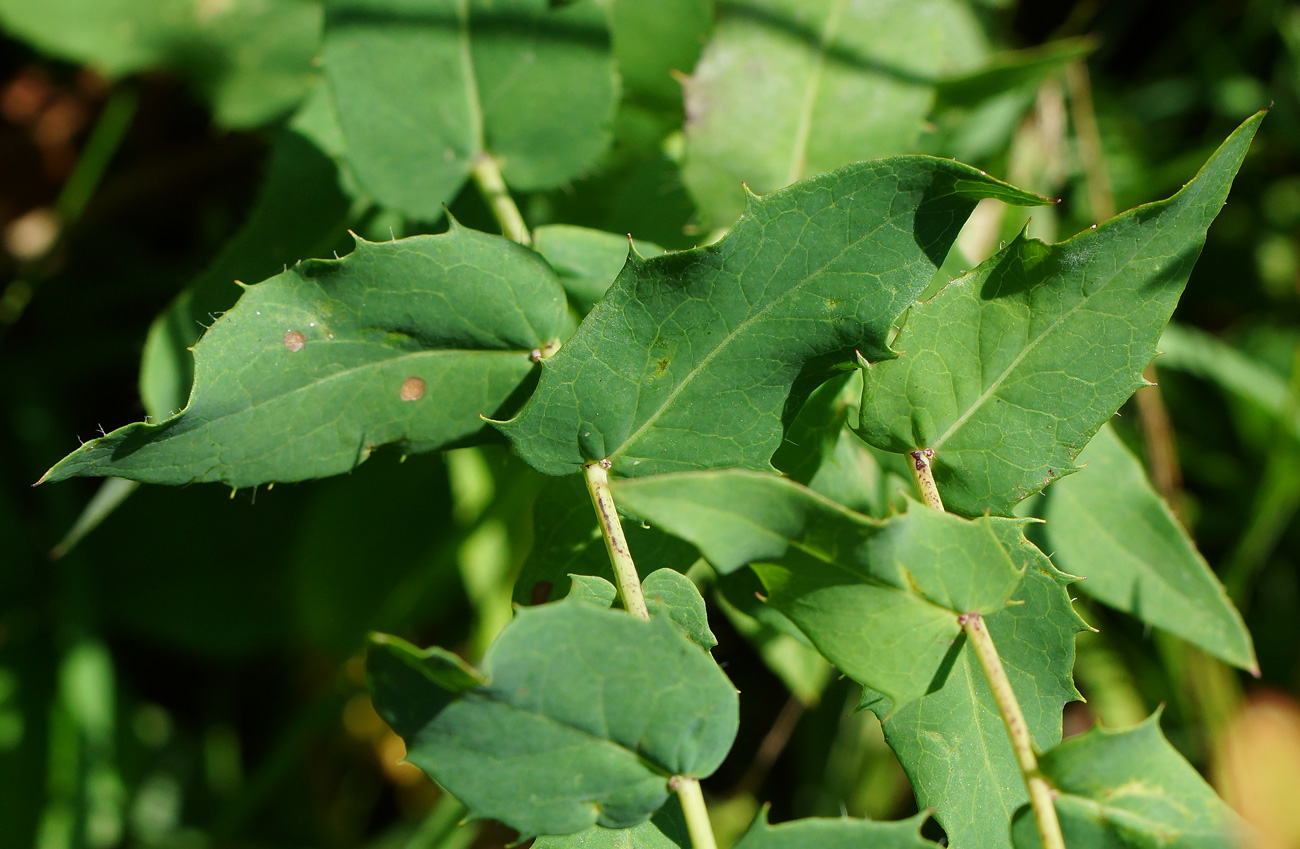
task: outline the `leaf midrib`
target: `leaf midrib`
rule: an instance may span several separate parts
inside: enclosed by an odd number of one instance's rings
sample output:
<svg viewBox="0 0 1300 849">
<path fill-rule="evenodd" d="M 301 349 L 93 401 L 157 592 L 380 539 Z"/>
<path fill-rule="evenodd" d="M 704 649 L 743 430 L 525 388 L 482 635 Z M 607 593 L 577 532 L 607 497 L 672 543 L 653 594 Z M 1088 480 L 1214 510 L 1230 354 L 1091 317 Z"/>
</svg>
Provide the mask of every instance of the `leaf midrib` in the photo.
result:
<svg viewBox="0 0 1300 849">
<path fill-rule="evenodd" d="M 829 14 L 819 40 L 813 68 L 805 90 L 805 98 L 797 125 L 786 184 L 791 184 L 803 177 L 807 169 L 806 155 L 815 105 L 825 70 L 828 49 L 835 37 L 846 0 L 836 0 Z"/>
</svg>

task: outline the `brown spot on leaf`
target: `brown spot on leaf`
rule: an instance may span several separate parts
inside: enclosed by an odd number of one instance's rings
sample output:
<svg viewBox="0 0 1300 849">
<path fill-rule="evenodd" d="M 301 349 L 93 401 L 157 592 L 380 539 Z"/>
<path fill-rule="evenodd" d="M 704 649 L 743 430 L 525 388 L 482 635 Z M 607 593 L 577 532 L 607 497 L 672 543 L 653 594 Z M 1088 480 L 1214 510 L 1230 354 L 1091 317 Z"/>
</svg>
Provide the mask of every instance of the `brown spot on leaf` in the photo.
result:
<svg viewBox="0 0 1300 849">
<path fill-rule="evenodd" d="M 300 332 L 296 330 L 291 330 L 286 332 L 283 338 L 283 345 L 292 352 L 296 352 L 300 350 L 304 347 L 306 340 L 304 335 Z"/>
<path fill-rule="evenodd" d="M 425 395 L 426 384 L 425 380 L 419 377 L 413 376 L 408 378 L 402 383 L 399 394 L 402 401 L 415 401 L 420 399 Z"/>
</svg>

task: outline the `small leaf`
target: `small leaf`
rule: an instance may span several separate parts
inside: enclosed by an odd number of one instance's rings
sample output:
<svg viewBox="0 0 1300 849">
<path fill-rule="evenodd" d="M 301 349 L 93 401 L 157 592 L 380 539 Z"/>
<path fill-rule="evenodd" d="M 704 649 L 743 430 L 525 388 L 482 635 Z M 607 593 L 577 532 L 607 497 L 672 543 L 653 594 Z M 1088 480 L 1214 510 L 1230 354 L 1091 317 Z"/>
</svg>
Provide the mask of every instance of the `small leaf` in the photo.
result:
<svg viewBox="0 0 1300 849">
<path fill-rule="evenodd" d="M 607 609 L 612 607 L 617 597 L 617 589 L 613 584 L 601 577 L 585 575 L 570 575 L 571 585 L 565 599 L 590 604 L 594 606 Z"/>
<path fill-rule="evenodd" d="M 1084 593 L 1153 626 L 1173 633 L 1215 656 L 1246 670 L 1258 668 L 1249 632 L 1206 561 L 1151 484 L 1137 458 L 1130 453 L 1110 427 L 1104 427 L 1078 457 L 1087 466 L 1049 490 L 1045 515 L 1047 535 L 1058 564 L 1071 573 L 1087 579 L 1078 585 Z"/>
<path fill-rule="evenodd" d="M 470 688 L 464 676 L 448 682 L 424 671 L 430 662 L 441 671 L 451 664 L 442 650 L 422 652 L 395 638 L 379 638 L 370 652 L 371 690 L 379 713 L 406 739 L 409 759 L 464 802 L 473 817 L 492 817 L 519 831 L 524 839 L 537 834 L 568 834 L 597 824 L 621 829 L 644 821 L 667 800 L 669 775 L 708 776 L 718 767 L 730 747 L 737 728 L 737 692 L 715 663 L 662 615 L 646 623 L 624 613 L 578 602 L 521 609 L 484 656 L 481 673 L 472 673 L 483 684 Z"/>
<path fill-rule="evenodd" d="M 838 0 L 813 4 L 798 0 L 742 0 L 722 4 L 720 21 L 684 91 L 687 117 L 684 179 L 708 228 L 729 225 L 743 209 L 743 198 L 737 190 L 742 182 L 760 194 L 856 161 L 915 151 L 933 101 L 936 78 L 941 71 L 972 68 L 988 50 L 981 27 L 968 4 L 956 0 Z"/>
<path fill-rule="evenodd" d="M 862 706 L 881 717 L 885 736 L 911 781 L 920 807 L 933 808 L 935 819 L 943 826 L 954 849 L 1005 849 L 1011 845 L 1010 820 L 1015 810 L 1027 800 L 1026 788 L 1005 728 L 975 653 L 964 639 L 943 686 L 910 704 L 895 706 L 890 700 L 867 690 Z M 1072 682 L 1075 635 L 1086 628 L 1072 608 L 1066 587 L 1072 579 L 1059 573 L 1041 553 L 1034 551 L 1025 577 L 1008 607 L 984 620 L 998 650 L 1036 747 L 1045 750 L 1060 742 L 1062 705 L 1080 697 Z"/>
<path fill-rule="evenodd" d="M 425 451 L 482 438 L 482 416 L 500 410 L 534 371 L 530 351 L 559 338 L 568 327 L 564 296 L 549 267 L 535 253 L 501 238 L 455 227 L 449 233 L 382 243 L 358 242 L 356 251 L 340 261 L 307 261 L 247 290 L 234 309 L 221 316 L 195 348 L 195 386 L 186 410 L 160 424 L 131 424 L 86 444 L 51 469 L 42 480 L 59 480 L 76 475 L 110 475 L 153 483 L 221 481 L 238 488 L 269 482 L 302 480 L 345 472 L 365 460 L 376 446 L 400 441 L 409 452 Z"/>
<path fill-rule="evenodd" d="M 659 569 L 646 578 L 642 587 L 648 608 L 653 615 L 665 614 L 675 623 L 686 637 L 707 651 L 717 645 L 717 640 L 709 628 L 705 602 L 694 582 L 679 572 L 669 569 Z"/>
<path fill-rule="evenodd" d="M 1025 559 L 1022 520 L 991 519 L 971 521 L 916 505 L 905 514 L 883 521 L 853 513 L 782 477 L 752 472 L 733 470 L 666 475 L 614 483 L 615 498 L 625 509 L 692 543 L 723 575 L 753 563 L 769 594 L 769 603 L 795 623 L 825 657 L 849 675 L 902 702 L 922 696 L 942 669 L 960 630 L 958 616 L 965 612 L 991 613 L 1003 608 L 1019 583 Z"/>
<path fill-rule="evenodd" d="M 1073 849 L 1146 849 L 1165 845 L 1191 849 L 1229 849 L 1255 844 L 1246 824 L 1221 800 L 1188 762 L 1171 746 L 1160 731 L 1158 713 L 1136 727 L 1114 731 L 1098 727 L 1065 741 L 1039 758 L 1040 769 L 1059 794 L 1055 802 L 1066 844 Z M 1027 806 L 1015 815 L 1014 838 L 1016 849 L 1035 849 L 1040 845 L 1032 815 Z"/>
<path fill-rule="evenodd" d="M 831 818 L 804 818 L 772 826 L 767 821 L 768 810 L 764 807 L 749 829 L 735 845 L 735 849 L 852 849 L 933 849 L 937 845 L 921 837 L 921 827 L 928 814 L 922 813 L 904 821 L 894 822 L 877 822 L 847 817 Z"/>
<path fill-rule="evenodd" d="M 721 243 L 643 261 L 633 256 L 608 292 L 558 354 L 545 362 L 539 387 L 517 418 L 499 425 L 528 464 L 549 475 L 572 474 L 586 462 L 609 458 L 615 475 L 632 476 L 706 467 L 741 466 L 766 470 L 786 425 L 805 397 L 837 367 L 852 361 L 855 348 L 885 357 L 893 320 L 928 283 L 976 201 L 987 196 L 1027 206 L 1044 201 L 957 163 L 924 157 L 902 157 L 852 166 L 757 200 Z"/>
<path fill-rule="evenodd" d="M 628 238 L 604 231 L 569 225 L 556 224 L 539 227 L 533 231 L 533 246 L 551 265 L 576 310 L 583 316 L 602 298 L 626 263 L 630 248 Z M 634 249 L 644 258 L 663 254 L 663 249 L 651 243 L 637 241 Z"/>
<path fill-rule="evenodd" d="M 860 436 L 879 449 L 901 453 L 928 447 L 935 450 L 934 471 L 947 508 L 962 515 L 1009 515 L 1014 504 L 1075 469 L 1074 459 L 1094 433 L 1142 383 L 1141 373 L 1156 353 L 1155 345 L 1185 285 L 1211 222 L 1220 210 L 1264 112 L 1249 119 L 1223 144 L 1192 182 L 1169 200 L 1141 207 L 1055 246 L 1022 237 L 924 304 L 914 307 L 894 344 L 900 358 L 870 367 L 865 375 Z"/>
<path fill-rule="evenodd" d="M 605 12 L 592 0 L 582 0 L 552 10 L 545 0 L 515 0 L 507 5 L 483 0 L 429 0 L 415 4 L 404 0 L 338 0 L 328 5 L 322 63 L 333 92 L 349 162 L 360 182 L 384 205 L 421 218 L 436 219 L 459 192 L 481 155 L 500 158 L 503 177 L 514 188 L 528 190 L 558 186 L 591 168 L 609 144 L 618 91 Z"/>
</svg>

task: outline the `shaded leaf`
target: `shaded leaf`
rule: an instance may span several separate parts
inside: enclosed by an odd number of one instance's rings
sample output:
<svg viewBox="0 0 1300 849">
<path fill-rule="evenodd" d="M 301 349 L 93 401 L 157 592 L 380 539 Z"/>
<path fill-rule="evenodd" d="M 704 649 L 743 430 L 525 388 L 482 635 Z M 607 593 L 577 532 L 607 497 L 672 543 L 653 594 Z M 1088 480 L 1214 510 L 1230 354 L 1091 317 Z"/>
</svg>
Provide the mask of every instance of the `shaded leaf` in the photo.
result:
<svg viewBox="0 0 1300 849">
<path fill-rule="evenodd" d="M 1181 294 L 1211 222 L 1218 213 L 1264 113 L 1257 114 L 1235 131 L 1190 184 L 1169 200 L 1140 207 L 1062 243 L 1052 246 L 1023 237 L 913 310 L 893 346 L 903 353 L 895 360 L 870 367 L 866 372 L 860 435 L 877 448 L 902 453 L 925 447 L 935 449 L 934 472 L 947 508 L 964 515 L 1009 514 L 1016 503 L 1076 468 L 1073 460 L 1096 431 L 1142 383 L 1141 373 L 1156 352 L 1155 344 Z"/>
<path fill-rule="evenodd" d="M 571 575 L 597 576 L 611 584 L 615 579 L 591 500 L 582 477 L 546 478 L 534 507 L 534 543 L 516 581 L 513 598 L 516 603 L 525 605 L 560 599 L 567 595 Z M 625 521 L 623 530 L 643 581 L 654 571 L 662 568 L 685 572 L 698 557 L 693 546 L 661 531 Z"/>
<path fill-rule="evenodd" d="M 933 849 L 937 845 L 921 837 L 921 826 L 927 817 L 923 812 L 903 822 L 876 822 L 848 817 L 830 818 L 809 817 L 771 826 L 767 819 L 768 810 L 764 807 L 749 829 L 736 844 L 735 849 L 850 849 Z"/>
<path fill-rule="evenodd" d="M 685 636 L 705 650 L 711 649 L 717 645 L 717 640 L 709 628 L 705 602 L 694 583 L 685 575 L 670 569 L 658 569 L 643 581 L 643 592 L 651 615 L 665 614 L 676 624 Z"/>
<path fill-rule="evenodd" d="M 218 122 L 231 127 L 255 127 L 286 114 L 303 98 L 317 73 L 311 64 L 319 49 L 322 15 L 320 4 L 311 0 L 230 0 L 218 3 L 196 3 L 191 0 L 43 0 L 38 4 L 25 0 L 0 0 L 0 24 L 8 33 L 63 59 L 86 64 L 112 79 L 147 70 L 166 69 L 177 74 L 212 102 Z"/>
<path fill-rule="evenodd" d="M 756 200 L 727 237 L 717 244 L 642 261 L 633 256 L 606 295 L 560 352 L 545 362 L 541 383 L 517 418 L 499 425 L 528 464 L 550 475 L 574 474 L 584 462 L 610 458 L 615 475 L 632 476 L 703 467 L 741 466 L 767 469 L 789 419 L 809 392 L 858 349 L 887 357 L 886 337 L 894 319 L 927 284 L 978 198 L 995 197 L 1024 206 L 1042 200 L 956 163 L 922 156 L 858 164 Z"/>
<path fill-rule="evenodd" d="M 642 0 L 613 0 L 611 14 L 613 47 L 623 85 L 627 95 L 650 103 L 681 108 L 682 88 L 679 75 L 689 73 L 694 67 L 714 25 L 715 0 L 656 0 L 650 4 Z"/>
<path fill-rule="evenodd" d="M 1055 802 L 1066 844 L 1073 849 L 1112 849 L 1175 846 L 1193 849 L 1229 849 L 1253 844 L 1247 827 L 1161 734 L 1158 713 L 1134 728 L 1113 730 L 1098 727 L 1065 741 L 1039 758 L 1040 769 L 1059 794 Z M 1017 849 L 1041 846 L 1028 806 L 1016 814 L 1014 837 Z"/>
<path fill-rule="evenodd" d="M 954 849 L 998 849 L 1011 846 L 1010 817 L 1027 799 L 1025 785 L 1000 714 L 973 649 L 964 639 L 942 686 L 910 704 L 896 705 L 887 698 L 866 690 L 861 708 L 872 710 L 881 719 L 886 738 L 910 779 L 919 806 L 933 809 L 935 818 L 944 828 Z M 984 620 L 999 652 L 1036 747 L 1044 751 L 1061 740 L 1063 705 L 1080 697 L 1072 682 L 1075 635 L 1086 628 L 1072 608 L 1066 587 L 1072 579 L 1055 570 L 1045 556 L 1035 550 L 1027 552 L 1033 559 L 1010 605 Z"/>
<path fill-rule="evenodd" d="M 43 480 L 58 480 L 77 475 L 111 475 L 154 483 L 221 481 L 236 487 L 325 476 L 353 469 L 377 446 L 400 441 L 409 452 L 430 450 L 481 438 L 481 415 L 498 412 L 533 371 L 530 351 L 563 335 L 568 317 L 563 295 L 549 267 L 533 252 L 500 238 L 456 227 L 446 234 L 382 243 L 358 241 L 356 250 L 342 261 L 307 261 L 247 290 L 234 309 L 221 316 L 195 348 L 195 387 L 186 410 L 159 424 L 132 424 L 85 444 L 49 471 Z"/>
<path fill-rule="evenodd" d="M 1087 466 L 1050 489 L 1045 514 L 1047 536 L 1057 562 L 1070 573 L 1087 579 L 1078 584 L 1083 592 L 1150 625 L 1173 633 L 1211 654 L 1244 669 L 1257 669 L 1253 645 L 1243 620 L 1209 566 L 1148 479 L 1138 459 L 1131 454 L 1110 427 L 1104 427 L 1078 457 Z"/>
<path fill-rule="evenodd" d="M 586 830 L 567 835 L 548 835 L 537 838 L 533 845 L 535 849 L 690 849 L 691 845 L 687 828 L 680 806 L 675 797 L 670 797 L 667 803 L 648 820 L 631 828 L 617 829 L 593 826 Z"/>
<path fill-rule="evenodd" d="M 584 315 L 602 298 L 625 264 L 629 253 L 629 239 L 625 236 L 578 226 L 558 224 L 539 227 L 533 231 L 533 247 L 551 264 L 577 312 Z M 661 255 L 664 250 L 648 242 L 636 242 L 636 251 L 645 257 Z"/>
<path fill-rule="evenodd" d="M 782 477 L 753 472 L 731 470 L 667 475 L 614 483 L 615 498 L 625 509 L 690 542 L 724 575 L 752 563 L 769 593 L 769 603 L 795 623 L 825 657 L 849 675 L 902 702 L 922 696 L 942 669 L 960 630 L 957 617 L 964 612 L 992 613 L 1003 608 L 1018 584 L 1027 555 L 1020 520 L 991 519 L 970 521 L 915 505 L 905 514 L 883 521 L 853 513 Z"/>
<path fill-rule="evenodd" d="M 644 821 L 667 800 L 669 775 L 708 776 L 720 765 L 737 731 L 737 692 L 715 663 L 662 615 L 646 623 L 622 612 L 564 602 L 521 610 L 484 656 L 478 687 L 446 670 L 455 665 L 441 649 L 421 651 L 394 637 L 379 637 L 369 653 L 370 687 L 380 715 L 407 741 L 408 757 L 467 805 L 473 817 L 493 817 L 521 832 L 523 839 L 536 834 L 568 834 L 591 826 L 626 827 Z"/>
<path fill-rule="evenodd" d="M 583 0 L 552 9 L 546 0 L 520 0 L 507 4 L 478 0 L 339 0 L 328 5 L 322 62 L 333 92 L 349 162 L 359 181 L 384 205 L 418 217 L 436 220 L 464 184 L 480 155 L 499 157 L 506 182 L 512 187 L 525 190 L 555 187 L 589 170 L 608 145 L 618 91 L 605 12 L 594 2 Z"/>
<path fill-rule="evenodd" d="M 744 209 L 740 183 L 761 194 L 855 161 L 914 152 L 934 98 L 934 87 L 939 71 L 971 68 L 988 50 L 979 25 L 968 4 L 955 0 L 843 0 L 812 4 L 795 0 L 742 0 L 724 4 L 720 21 L 685 89 L 687 150 L 683 176 L 707 227 L 728 226 Z"/>
</svg>

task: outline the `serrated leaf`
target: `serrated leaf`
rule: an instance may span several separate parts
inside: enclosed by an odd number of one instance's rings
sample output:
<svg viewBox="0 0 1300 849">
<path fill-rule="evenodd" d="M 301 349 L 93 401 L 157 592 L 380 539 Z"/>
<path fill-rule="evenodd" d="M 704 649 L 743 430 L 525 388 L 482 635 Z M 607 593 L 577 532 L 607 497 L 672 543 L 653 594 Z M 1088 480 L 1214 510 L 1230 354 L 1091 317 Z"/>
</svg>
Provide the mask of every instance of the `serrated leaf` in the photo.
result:
<svg viewBox="0 0 1300 849">
<path fill-rule="evenodd" d="M 744 209 L 737 187 L 743 182 L 760 194 L 858 160 L 914 152 L 934 96 L 934 85 L 940 71 L 973 68 L 988 50 L 981 29 L 968 4 L 955 0 L 844 0 L 812 4 L 799 0 L 746 0 L 724 4 L 716 30 L 685 88 L 687 150 L 683 176 L 707 227 L 727 226 Z"/>
<path fill-rule="evenodd" d="M 735 845 L 735 849 L 847 849 L 935 849 L 936 844 L 921 837 L 921 827 L 928 814 L 922 813 L 904 821 L 892 822 L 878 822 L 847 817 L 831 818 L 809 817 L 771 826 L 768 821 L 765 807 L 749 829 Z"/>
<path fill-rule="evenodd" d="M 311 64 L 319 48 L 322 14 L 320 4 L 311 0 L 233 0 L 205 4 L 187 0 L 43 0 L 38 4 L 25 0 L 0 0 L 0 24 L 8 33 L 60 58 L 87 65 L 113 79 L 141 71 L 167 69 L 177 74 L 211 101 L 218 121 L 229 127 L 257 127 L 281 116 L 302 99 L 317 73 Z"/>
<path fill-rule="evenodd" d="M 1221 800 L 1188 762 L 1173 748 L 1160 731 L 1159 713 L 1134 728 L 1113 730 L 1098 727 L 1065 741 L 1039 758 L 1040 770 L 1059 794 L 1055 802 L 1066 844 L 1073 849 L 1146 849 L 1150 847 L 1173 846 L 1190 849 L 1234 849 L 1239 846 L 1256 845 L 1243 821 Z M 1016 816 L 1013 839 L 1017 849 L 1034 849 L 1041 846 L 1032 815 L 1026 806 Z"/>
<path fill-rule="evenodd" d="M 687 640 L 666 616 L 645 622 L 623 613 L 572 601 L 521 610 L 486 653 L 479 678 L 488 682 L 469 689 L 458 679 L 453 690 L 421 669 L 429 661 L 446 666 L 444 651 L 423 652 L 393 637 L 374 642 L 370 656 L 371 692 L 381 716 L 407 740 L 408 760 L 427 772 L 467 806 L 472 817 L 494 817 L 528 837 L 538 834 L 566 834 L 597 825 L 626 828 L 645 820 L 667 800 L 669 775 L 708 776 L 718 767 L 730 747 L 737 728 L 737 692 L 708 654 Z"/>
<path fill-rule="evenodd" d="M 556 187 L 590 169 L 609 144 L 618 91 L 605 12 L 592 0 L 581 0 L 556 7 L 545 0 L 520 0 L 507 4 L 478 0 L 339 0 L 328 5 L 322 62 L 333 92 L 349 162 L 359 181 L 383 204 L 420 218 L 437 219 L 465 182 L 482 154 L 500 158 L 503 176 L 510 187 L 525 190 Z"/>
<path fill-rule="evenodd" d="M 916 505 L 905 514 L 882 521 L 854 513 L 782 477 L 738 470 L 658 476 L 614 483 L 615 500 L 629 511 L 690 542 L 724 575 L 752 563 L 768 591 L 770 604 L 793 621 L 825 657 L 847 674 L 902 702 L 923 696 L 941 670 L 960 630 L 958 615 L 967 612 L 993 613 L 1005 605 L 1019 583 L 1024 562 L 1022 520 L 987 519 L 971 521 Z"/>
<path fill-rule="evenodd" d="M 887 356 L 886 338 L 894 319 L 927 284 L 977 200 L 989 196 L 1025 206 L 1043 201 L 958 163 L 924 157 L 904 157 L 855 165 L 756 200 L 721 243 L 641 261 L 632 257 L 609 291 L 559 353 L 546 361 L 540 385 L 517 418 L 499 425 L 528 464 L 552 476 L 574 473 L 586 462 L 609 458 L 615 475 L 632 476 L 705 467 L 740 466 L 767 469 L 786 424 L 805 397 L 836 366 L 851 361 L 855 348 Z"/>
<path fill-rule="evenodd" d="M 193 382 L 193 358 L 190 351 L 214 316 L 229 308 L 240 295 L 235 281 L 262 279 L 304 258 L 327 255 L 343 236 L 349 203 L 339 187 L 339 176 L 333 162 L 317 147 L 295 131 L 285 129 L 275 135 L 260 196 L 242 226 L 203 273 L 152 322 L 146 339 L 139 378 L 142 401 L 149 416 L 158 420 L 172 416 L 184 406 Z"/>
<path fill-rule="evenodd" d="M 1241 617 L 1207 563 L 1161 497 L 1155 491 L 1139 462 L 1107 425 L 1078 457 L 1087 466 L 1049 490 L 1045 515 L 1047 537 L 1057 562 L 1070 573 L 1086 579 L 1078 585 L 1085 594 L 1178 636 L 1217 657 L 1245 669 L 1257 669 L 1253 643 Z"/>
<path fill-rule="evenodd" d="M 934 809 L 935 819 L 943 826 L 954 849 L 1000 849 L 1011 846 L 1010 823 L 1013 812 L 1027 800 L 1025 785 L 1001 717 L 977 658 L 965 640 L 940 688 L 909 704 L 896 706 L 888 699 L 866 691 L 862 706 L 880 716 L 887 741 L 907 773 L 921 807 Z M 1075 634 L 1087 628 L 1073 611 L 1066 587 L 1072 579 L 1055 570 L 1037 550 L 1028 553 L 1033 559 L 1012 601 L 1005 609 L 986 618 L 986 625 L 998 650 L 1036 747 L 1046 750 L 1060 741 L 1063 704 L 1080 698 L 1072 680 Z"/>
<path fill-rule="evenodd" d="M 274 481 L 295 481 L 341 473 L 361 463 L 376 446 L 400 441 L 409 452 L 430 450 L 481 438 L 481 416 L 500 410 L 534 370 L 529 351 L 563 336 L 568 318 L 564 296 L 549 267 L 535 253 L 503 239 L 457 227 L 446 234 L 375 244 L 358 239 L 356 251 L 340 261 L 306 261 L 263 283 L 248 288 L 238 304 L 215 323 L 195 348 L 195 382 L 189 405 L 175 417 L 156 424 L 132 424 L 85 444 L 50 470 L 42 480 L 58 480 L 77 475 L 110 475 L 153 483 L 221 481 L 238 488 Z"/>
<path fill-rule="evenodd" d="M 515 584 L 513 599 L 518 605 L 534 604 L 566 597 L 571 575 L 595 576 L 612 583 L 614 577 L 608 554 L 588 492 L 581 476 L 545 479 L 534 507 L 534 544 Z M 623 527 L 629 548 L 644 580 L 653 571 L 661 568 L 684 572 L 699 557 L 690 544 L 657 530 L 628 521 Z"/>
<path fill-rule="evenodd" d="M 628 237 L 589 228 L 570 225 L 556 224 L 535 228 L 533 232 L 533 246 L 551 265 L 578 313 L 584 315 L 602 298 L 625 264 L 630 250 Z M 634 249 L 644 257 L 659 256 L 664 250 L 652 243 L 637 241 Z"/>
<path fill-rule="evenodd" d="M 627 829 L 616 829 L 597 826 L 572 834 L 540 836 L 533 844 L 534 849 L 690 849 L 691 845 L 687 828 L 680 806 L 674 797 L 670 797 L 667 803 L 654 814 L 650 820 Z"/>
<path fill-rule="evenodd" d="M 897 359 L 870 367 L 865 376 L 860 435 L 879 449 L 901 453 L 927 447 L 935 450 L 934 473 L 947 508 L 962 515 L 1009 514 L 1016 503 L 1076 468 L 1073 461 L 1090 437 L 1142 383 L 1141 373 L 1156 352 L 1155 344 L 1182 292 L 1210 225 L 1221 207 L 1264 112 L 1249 119 L 1223 144 L 1192 182 L 1168 200 L 1138 208 L 1055 246 L 1022 237 L 924 304 L 914 307 L 893 346 L 902 353 Z"/>
</svg>

